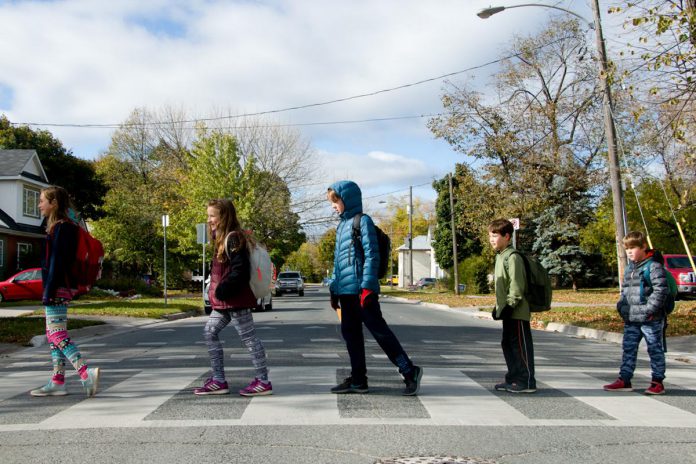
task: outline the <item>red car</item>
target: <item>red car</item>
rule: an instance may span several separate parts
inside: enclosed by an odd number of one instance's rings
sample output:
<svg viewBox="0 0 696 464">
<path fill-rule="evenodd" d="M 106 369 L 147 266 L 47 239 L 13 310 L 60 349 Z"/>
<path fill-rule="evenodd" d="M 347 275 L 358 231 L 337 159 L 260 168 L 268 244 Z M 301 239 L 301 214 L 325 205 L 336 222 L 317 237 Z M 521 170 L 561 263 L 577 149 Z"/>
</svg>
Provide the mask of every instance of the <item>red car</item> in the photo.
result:
<svg viewBox="0 0 696 464">
<path fill-rule="evenodd" d="M 666 270 L 672 274 L 677 283 L 679 295 L 689 295 L 696 296 L 696 278 L 689 259 L 686 254 L 664 254 L 665 264 Z"/>
<path fill-rule="evenodd" d="M 41 268 L 32 268 L 21 271 L 4 281 L 0 282 L 0 302 L 10 300 L 42 300 L 43 289 L 41 272 Z"/>
</svg>

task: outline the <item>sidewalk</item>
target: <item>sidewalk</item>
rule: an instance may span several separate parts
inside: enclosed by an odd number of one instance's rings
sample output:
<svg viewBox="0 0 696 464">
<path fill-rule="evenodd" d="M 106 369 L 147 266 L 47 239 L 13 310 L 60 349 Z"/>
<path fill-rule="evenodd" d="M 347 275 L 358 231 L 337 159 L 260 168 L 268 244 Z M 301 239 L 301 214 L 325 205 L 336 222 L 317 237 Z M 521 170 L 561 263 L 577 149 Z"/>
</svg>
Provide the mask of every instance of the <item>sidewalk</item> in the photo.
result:
<svg viewBox="0 0 696 464">
<path fill-rule="evenodd" d="M 609 332 L 600 330 L 557 323 L 549 323 L 544 329 L 534 328 L 532 329 L 559 333 L 576 338 L 582 338 L 621 344 L 623 336 L 621 333 Z M 674 360 L 691 364 L 696 364 L 696 335 L 672 337 L 667 338 L 667 357 Z M 489 311 L 480 311 L 478 307 L 452 307 L 442 304 L 428 303 L 400 297 L 382 296 L 403 303 L 416 304 L 430 308 L 451 311 L 473 318 L 488 320 L 493 320 Z M 564 306 L 567 304 L 555 304 L 552 306 Z"/>
</svg>

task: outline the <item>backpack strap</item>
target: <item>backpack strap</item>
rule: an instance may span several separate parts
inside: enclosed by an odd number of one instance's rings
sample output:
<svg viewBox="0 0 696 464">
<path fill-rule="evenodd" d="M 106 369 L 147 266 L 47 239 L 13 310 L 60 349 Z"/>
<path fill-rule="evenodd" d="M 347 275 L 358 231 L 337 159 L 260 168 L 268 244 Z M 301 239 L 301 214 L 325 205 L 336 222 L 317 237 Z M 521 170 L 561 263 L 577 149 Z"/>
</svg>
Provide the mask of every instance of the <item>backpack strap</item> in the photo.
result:
<svg viewBox="0 0 696 464">
<path fill-rule="evenodd" d="M 358 213 L 353 217 L 352 226 L 352 232 L 351 239 L 356 250 L 356 255 L 358 249 L 359 249 L 364 258 L 364 251 L 362 247 L 361 226 L 361 219 L 363 215 L 362 213 Z"/>
<path fill-rule="evenodd" d="M 522 259 L 525 270 L 525 275 L 527 286 L 527 292 L 531 287 L 531 272 L 529 263 L 525 255 L 519 251 L 515 249 L 504 259 L 504 265 L 509 271 L 508 262 L 509 257 L 513 254 L 518 254 Z"/>
</svg>

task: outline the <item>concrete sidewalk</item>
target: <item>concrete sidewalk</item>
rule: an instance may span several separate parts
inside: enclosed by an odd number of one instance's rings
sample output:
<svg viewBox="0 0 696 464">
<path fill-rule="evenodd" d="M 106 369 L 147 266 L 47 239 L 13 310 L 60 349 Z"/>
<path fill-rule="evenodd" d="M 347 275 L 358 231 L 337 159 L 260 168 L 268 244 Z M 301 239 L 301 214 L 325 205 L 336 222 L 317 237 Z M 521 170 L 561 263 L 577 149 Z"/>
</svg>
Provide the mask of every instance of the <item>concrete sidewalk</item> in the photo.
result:
<svg viewBox="0 0 696 464">
<path fill-rule="evenodd" d="M 22 306 L 6 307 L 0 308 L 0 317 L 19 317 L 25 315 L 31 314 L 35 311 L 43 308 L 43 306 L 37 305 L 30 306 Z"/>
</svg>

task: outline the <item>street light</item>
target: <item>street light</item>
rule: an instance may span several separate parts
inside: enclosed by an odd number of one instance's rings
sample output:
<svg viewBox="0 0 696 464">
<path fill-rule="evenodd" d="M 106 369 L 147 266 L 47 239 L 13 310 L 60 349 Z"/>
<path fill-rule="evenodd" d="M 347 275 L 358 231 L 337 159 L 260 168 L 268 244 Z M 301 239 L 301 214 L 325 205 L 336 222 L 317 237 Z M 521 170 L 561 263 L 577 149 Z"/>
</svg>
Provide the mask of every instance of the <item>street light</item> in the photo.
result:
<svg viewBox="0 0 696 464">
<path fill-rule="evenodd" d="M 609 175 L 612 194 L 616 246 L 618 259 L 619 285 L 621 285 L 626 256 L 625 250 L 622 245 L 623 238 L 626 234 L 626 219 L 623 198 L 623 194 L 618 156 L 616 131 L 612 114 L 612 101 L 610 88 L 607 78 L 609 74 L 608 69 L 605 45 L 602 30 L 598 0 L 593 0 L 592 4 L 594 15 L 594 22 L 590 22 L 580 15 L 570 10 L 553 5 L 541 4 L 523 4 L 508 6 L 489 7 L 480 11 L 477 15 L 484 20 L 507 9 L 531 6 L 549 8 L 563 11 L 583 20 L 591 29 L 595 30 L 596 42 L 599 55 L 599 64 L 600 72 L 599 79 L 603 87 L 603 102 L 605 133 L 607 141 Z"/>
</svg>

